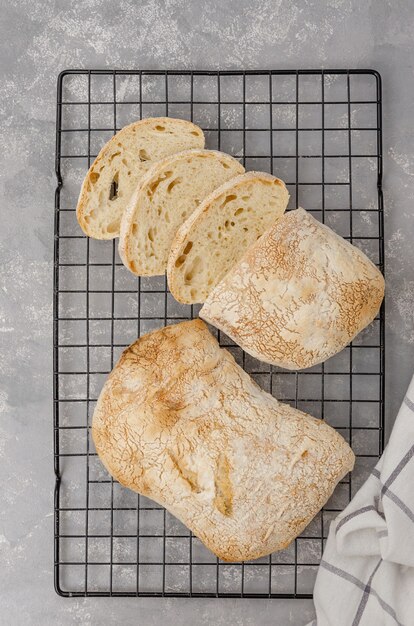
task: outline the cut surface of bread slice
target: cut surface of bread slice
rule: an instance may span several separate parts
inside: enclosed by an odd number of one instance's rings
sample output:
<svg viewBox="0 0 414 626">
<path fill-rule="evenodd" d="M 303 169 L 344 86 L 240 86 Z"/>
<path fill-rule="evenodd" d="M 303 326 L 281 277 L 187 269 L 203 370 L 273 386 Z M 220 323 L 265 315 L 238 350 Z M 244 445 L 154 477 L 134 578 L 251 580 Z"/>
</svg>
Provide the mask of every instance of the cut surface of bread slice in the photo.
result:
<svg viewBox="0 0 414 626">
<path fill-rule="evenodd" d="M 167 271 L 169 287 L 176 300 L 188 304 L 204 302 L 212 290 L 242 256 L 248 247 L 256 241 L 284 212 L 288 203 L 289 195 L 285 185 L 282 181 L 269 174 L 262 172 L 248 172 L 229 181 L 211 193 L 198 207 L 178 231 L 172 245 L 168 261 Z"/>
<path fill-rule="evenodd" d="M 233 157 L 218 151 L 198 150 L 194 149 L 175 154 L 155 163 L 141 180 L 122 217 L 119 246 L 120 255 L 125 266 L 136 275 L 148 276 L 164 274 L 172 242 L 178 229 L 193 212 L 207 195 L 230 179 L 244 172 L 244 167 Z"/>
<path fill-rule="evenodd" d="M 171 118 L 147 118 L 124 127 L 102 148 L 89 170 L 82 185 L 77 207 L 77 219 L 82 229 L 88 236 L 99 239 L 113 239 L 119 235 L 121 217 L 139 181 L 154 162 L 167 156 L 187 149 L 204 147 L 204 135 L 201 129 L 189 121 Z"/>
</svg>

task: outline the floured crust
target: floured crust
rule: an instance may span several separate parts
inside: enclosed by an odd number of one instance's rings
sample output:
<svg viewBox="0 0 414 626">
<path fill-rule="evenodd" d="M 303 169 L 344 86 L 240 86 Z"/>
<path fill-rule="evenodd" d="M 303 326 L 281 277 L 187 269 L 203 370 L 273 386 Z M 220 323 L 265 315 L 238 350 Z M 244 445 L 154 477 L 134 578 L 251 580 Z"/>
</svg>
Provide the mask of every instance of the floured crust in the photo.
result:
<svg viewBox="0 0 414 626">
<path fill-rule="evenodd" d="M 144 336 L 125 350 L 104 386 L 97 403 L 93 418 L 92 433 L 97 451 L 106 468 L 121 484 L 158 502 L 183 522 L 220 558 L 231 561 L 254 559 L 284 548 L 302 531 L 331 495 L 336 484 L 354 465 L 354 455 L 345 440 L 328 425 L 276 400 L 258 387 L 236 363 L 230 353 L 220 347 L 201 319 L 166 327 Z"/>
<path fill-rule="evenodd" d="M 154 162 L 171 154 L 187 149 L 204 147 L 204 134 L 198 126 L 186 120 L 163 117 L 140 120 L 124 127 L 105 144 L 89 169 L 82 184 L 76 211 L 78 222 L 86 235 L 99 239 L 112 239 L 119 236 L 120 218 L 139 180 Z M 108 196 L 114 174 L 119 178 L 119 196 L 108 205 Z M 106 212 L 102 219 L 104 228 L 99 222 L 104 207 Z M 158 132 L 157 128 L 163 128 L 163 132 Z"/>
<path fill-rule="evenodd" d="M 379 310 L 384 294 L 384 277 L 366 255 L 301 208 L 288 213 L 272 227 L 248 250 L 240 261 L 213 290 L 200 312 L 201 317 L 223 331 L 255 358 L 287 369 L 307 368 L 324 361 L 344 348 L 365 327 L 371 322 Z"/>
</svg>

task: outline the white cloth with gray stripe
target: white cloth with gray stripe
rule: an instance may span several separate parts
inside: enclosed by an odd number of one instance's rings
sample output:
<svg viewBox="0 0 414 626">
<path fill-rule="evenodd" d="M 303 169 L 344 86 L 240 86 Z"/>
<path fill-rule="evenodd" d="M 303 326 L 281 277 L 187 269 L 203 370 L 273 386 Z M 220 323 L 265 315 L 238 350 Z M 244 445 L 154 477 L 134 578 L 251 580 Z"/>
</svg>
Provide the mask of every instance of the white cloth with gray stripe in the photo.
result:
<svg viewBox="0 0 414 626">
<path fill-rule="evenodd" d="M 314 590 L 314 600 L 317 618 L 311 625 L 324 626 L 377 626 L 414 625 L 414 376 L 400 409 L 387 447 L 373 472 L 343 512 L 332 522 Z"/>
</svg>

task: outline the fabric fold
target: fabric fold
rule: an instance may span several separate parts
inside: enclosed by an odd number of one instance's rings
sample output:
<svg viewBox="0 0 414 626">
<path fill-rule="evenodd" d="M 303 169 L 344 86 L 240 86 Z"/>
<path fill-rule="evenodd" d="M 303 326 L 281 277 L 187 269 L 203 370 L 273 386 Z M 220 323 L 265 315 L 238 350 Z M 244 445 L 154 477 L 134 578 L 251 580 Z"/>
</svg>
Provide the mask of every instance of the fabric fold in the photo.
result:
<svg viewBox="0 0 414 626">
<path fill-rule="evenodd" d="M 414 376 L 399 411 L 388 445 L 381 458 L 369 477 L 346 508 L 332 523 L 314 588 L 314 600 L 317 618 L 312 624 L 319 626 L 346 626 L 401 625 L 408 626 L 414 624 Z"/>
</svg>

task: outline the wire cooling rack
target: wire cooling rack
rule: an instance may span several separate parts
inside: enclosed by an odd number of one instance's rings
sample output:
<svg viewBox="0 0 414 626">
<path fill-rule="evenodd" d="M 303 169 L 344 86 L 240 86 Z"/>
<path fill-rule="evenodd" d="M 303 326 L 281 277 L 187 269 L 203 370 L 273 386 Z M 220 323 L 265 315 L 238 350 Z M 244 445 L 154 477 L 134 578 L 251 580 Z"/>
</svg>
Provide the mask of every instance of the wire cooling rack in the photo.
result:
<svg viewBox="0 0 414 626">
<path fill-rule="evenodd" d="M 355 470 L 339 484 L 330 501 L 289 548 L 265 558 L 240 564 L 219 561 L 172 515 L 148 499 L 123 488 L 109 476 L 97 457 L 90 431 L 93 410 L 103 382 L 123 349 L 141 334 L 195 316 L 199 308 L 179 304 L 170 296 L 163 277 L 137 279 L 122 266 L 115 241 L 97 241 L 84 237 L 76 223 L 75 208 L 82 178 L 101 147 L 119 128 L 142 117 L 167 115 L 193 120 L 205 130 L 207 148 L 220 149 L 240 158 L 246 168 L 270 171 L 288 183 L 291 209 L 301 205 L 365 252 L 383 270 L 382 146 L 381 141 L 381 80 L 377 71 L 365 70 L 233 71 L 228 72 L 68 70 L 59 75 L 57 94 L 54 301 L 54 348 L 55 582 L 56 591 L 62 596 L 221 596 L 244 597 L 310 597 L 331 519 L 343 508 L 368 475 L 383 448 L 384 404 L 384 311 L 350 346 L 324 364 L 301 372 L 289 372 L 254 361 L 222 333 L 219 339 L 260 385 L 278 398 L 330 423 L 348 440 L 357 456 Z"/>
</svg>

